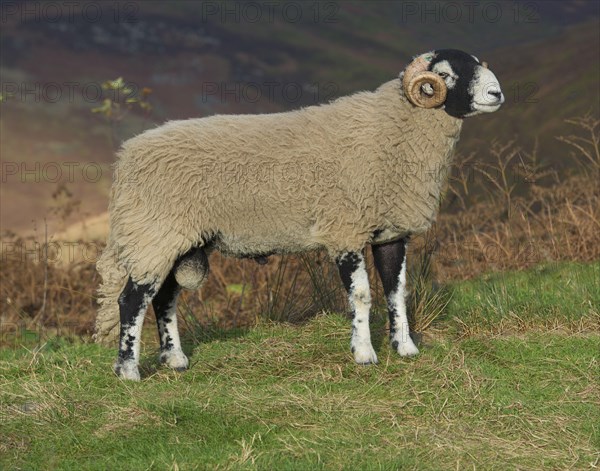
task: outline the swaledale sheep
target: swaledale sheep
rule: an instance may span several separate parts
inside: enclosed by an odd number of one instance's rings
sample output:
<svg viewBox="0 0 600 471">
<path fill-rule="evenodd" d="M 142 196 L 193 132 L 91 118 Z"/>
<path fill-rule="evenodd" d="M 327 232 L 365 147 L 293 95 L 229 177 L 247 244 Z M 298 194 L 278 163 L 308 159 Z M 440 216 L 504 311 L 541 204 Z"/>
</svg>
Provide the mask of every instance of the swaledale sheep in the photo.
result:
<svg viewBox="0 0 600 471">
<path fill-rule="evenodd" d="M 98 342 L 115 337 L 120 318 L 120 343 L 115 372 L 124 379 L 138 380 L 141 329 L 146 309 L 151 301 L 156 313 L 161 346 L 160 361 L 177 370 L 188 368 L 188 358 L 182 353 L 176 322 L 176 301 L 181 288 L 197 288 L 208 273 L 207 252 L 214 249 L 235 257 L 253 257 L 263 261 L 267 255 L 325 249 L 337 264 L 353 310 L 351 349 L 358 364 L 378 362 L 370 340 L 369 317 L 371 298 L 363 254 L 364 247 L 371 243 L 375 262 L 388 301 L 391 345 L 402 357 L 419 353 L 409 334 L 405 303 L 406 265 L 405 248 L 408 236 L 428 230 L 436 215 L 449 164 L 465 117 L 498 110 L 504 99 L 496 76 L 474 56 L 457 50 L 436 50 L 416 57 L 397 78 L 370 92 L 360 92 L 327 104 L 279 114 L 218 116 L 170 122 L 125 142 L 119 155 L 110 199 L 110 232 L 106 248 L 97 264 L 102 278 L 96 333 Z"/>
</svg>

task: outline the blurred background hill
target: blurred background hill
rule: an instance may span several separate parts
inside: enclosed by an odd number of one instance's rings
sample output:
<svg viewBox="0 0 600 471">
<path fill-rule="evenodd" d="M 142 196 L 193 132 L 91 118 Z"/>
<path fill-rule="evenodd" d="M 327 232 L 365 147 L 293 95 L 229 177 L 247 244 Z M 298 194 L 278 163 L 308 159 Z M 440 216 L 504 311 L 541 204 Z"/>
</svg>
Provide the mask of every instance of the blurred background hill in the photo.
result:
<svg viewBox="0 0 600 471">
<path fill-rule="evenodd" d="M 26 234 L 46 218 L 51 229 L 105 212 L 115 151 L 120 141 L 170 119 L 201 117 L 219 113 L 261 113 L 288 110 L 327 101 L 358 90 L 372 89 L 397 76 L 413 55 L 436 48 L 460 48 L 488 61 L 501 82 L 507 101 L 501 112 L 467 121 L 458 150 L 463 156 L 475 152 L 475 159 L 487 159 L 491 141 L 512 141 L 529 151 L 538 143 L 537 151 L 543 164 L 562 173 L 569 172 L 564 156 L 570 149 L 555 138 L 563 133 L 565 118 L 599 113 L 600 53 L 599 3 L 591 1 L 429 2 L 172 2 L 79 2 L 74 9 L 49 7 L 52 2 L 3 2 L 0 68 L 2 100 L 0 107 L 0 154 L 2 161 L 1 230 Z M 151 87 L 151 114 L 136 108 L 120 121 L 112 123 L 91 110 L 103 105 L 98 93 L 100 83 L 122 77 L 135 88 Z M 64 198 L 73 201 L 73 211 L 60 213 L 52 210 L 64 206 Z"/>
</svg>

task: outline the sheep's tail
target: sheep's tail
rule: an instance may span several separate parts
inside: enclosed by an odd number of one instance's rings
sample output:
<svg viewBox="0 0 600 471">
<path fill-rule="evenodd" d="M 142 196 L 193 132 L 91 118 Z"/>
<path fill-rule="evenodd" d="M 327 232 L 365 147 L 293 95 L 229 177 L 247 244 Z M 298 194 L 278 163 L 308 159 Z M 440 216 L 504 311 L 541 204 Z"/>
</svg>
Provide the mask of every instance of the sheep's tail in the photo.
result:
<svg viewBox="0 0 600 471">
<path fill-rule="evenodd" d="M 112 243 L 109 237 L 109 241 L 97 262 L 96 267 L 103 280 L 98 290 L 98 303 L 99 305 L 95 325 L 95 332 L 93 337 L 96 342 L 106 344 L 113 343 L 119 338 L 120 321 L 118 299 L 125 286 L 127 279 L 127 272 L 124 267 L 119 265 L 118 249 L 116 244 Z"/>
</svg>

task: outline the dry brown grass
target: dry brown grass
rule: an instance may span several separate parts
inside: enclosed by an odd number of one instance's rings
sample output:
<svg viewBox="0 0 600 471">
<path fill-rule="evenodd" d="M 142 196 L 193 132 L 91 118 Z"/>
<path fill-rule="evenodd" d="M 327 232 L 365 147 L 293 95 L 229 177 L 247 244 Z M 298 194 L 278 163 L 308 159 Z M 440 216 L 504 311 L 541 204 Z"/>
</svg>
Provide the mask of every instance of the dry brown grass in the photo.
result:
<svg viewBox="0 0 600 471">
<path fill-rule="evenodd" d="M 460 159 L 455 170 L 445 208 L 428 238 L 435 240 L 436 259 L 440 281 L 471 278 L 485 271 L 497 271 L 528 268 L 541 262 L 566 260 L 587 262 L 600 259 L 600 121 L 587 116 L 567 122 L 576 126 L 575 133 L 557 139 L 570 145 L 575 150 L 568 157 L 575 166 L 559 175 L 558 170 L 542 166 L 536 147 L 529 153 L 510 144 L 493 143 L 491 147 L 492 163 L 481 165 L 473 164 L 473 156 Z"/>
<path fill-rule="evenodd" d="M 568 121 L 573 133 L 557 138 L 573 150 L 568 156 L 578 171 L 559 171 L 544 166 L 535 147 L 529 153 L 511 143 L 493 143 L 490 149 L 491 159 L 482 164 L 475 156 L 459 157 L 441 214 L 435 227 L 425 236 L 415 237 L 411 246 L 414 295 L 411 301 L 416 317 L 422 321 L 417 330 L 425 330 L 435 313 L 443 310 L 448 298 L 436 288 L 437 284 L 457 279 L 468 279 L 484 272 L 526 268 L 544 261 L 591 261 L 600 259 L 600 153 L 599 149 L 600 123 L 598 119 L 588 116 Z M 273 256 L 265 267 L 248 260 L 230 260 L 216 254 L 211 257 L 211 276 L 200 292 L 185 293 L 182 302 L 183 321 L 190 327 L 209 324 L 225 327 L 246 326 L 254 323 L 259 316 L 274 320 L 301 321 L 321 311 L 345 310 L 345 297 L 335 269 L 322 253 L 297 257 Z M 99 281 L 92 260 L 66 266 L 46 262 L 43 238 L 18 239 L 7 235 L 3 239 L 0 300 L 1 342 L 21 328 L 43 333 L 90 334 L 95 314 L 94 291 Z M 373 264 L 369 263 L 371 279 L 381 308 L 381 288 L 374 274 Z M 54 261 L 52 245 L 47 258 Z"/>
<path fill-rule="evenodd" d="M 3 261 L 0 268 L 2 280 L 0 306 L 1 340 L 8 340 L 14 330 L 26 329 L 39 334 L 50 334 L 77 335 L 89 333 L 93 327 L 95 309 L 94 288 L 100 280 L 92 263 L 80 263 L 66 267 L 51 265 L 47 266 L 47 276 L 43 264 L 28 258 L 19 258 L 8 258 Z M 28 243 L 17 239 L 16 243 Z M 46 298 L 46 305 L 42 303 Z"/>
</svg>

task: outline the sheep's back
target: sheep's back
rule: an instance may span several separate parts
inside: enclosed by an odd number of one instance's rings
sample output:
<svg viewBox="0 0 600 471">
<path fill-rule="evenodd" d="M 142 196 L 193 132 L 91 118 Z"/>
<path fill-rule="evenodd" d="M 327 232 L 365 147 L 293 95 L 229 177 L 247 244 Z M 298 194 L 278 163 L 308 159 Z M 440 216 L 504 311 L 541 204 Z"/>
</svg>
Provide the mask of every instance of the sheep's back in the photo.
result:
<svg viewBox="0 0 600 471">
<path fill-rule="evenodd" d="M 328 104 L 285 113 L 260 115 L 229 115 L 170 122 L 124 143 L 116 168 L 111 217 L 113 226 L 123 226 L 126 219 L 140 232 L 150 224 L 159 227 L 158 236 L 171 237 L 173 232 L 192 245 L 198 237 L 220 236 L 224 250 L 239 254 L 246 252 L 295 251 L 324 247 L 332 252 L 359 249 L 372 238 L 374 232 L 383 229 L 392 236 L 427 229 L 437 211 L 442 180 L 432 178 L 421 180 L 406 174 L 413 164 L 435 169 L 446 163 L 460 131 L 460 122 L 439 110 L 415 110 L 400 93 L 397 80 L 383 85 L 375 92 L 362 92 Z"/>
</svg>

